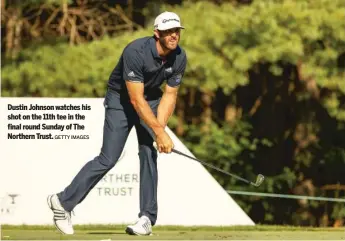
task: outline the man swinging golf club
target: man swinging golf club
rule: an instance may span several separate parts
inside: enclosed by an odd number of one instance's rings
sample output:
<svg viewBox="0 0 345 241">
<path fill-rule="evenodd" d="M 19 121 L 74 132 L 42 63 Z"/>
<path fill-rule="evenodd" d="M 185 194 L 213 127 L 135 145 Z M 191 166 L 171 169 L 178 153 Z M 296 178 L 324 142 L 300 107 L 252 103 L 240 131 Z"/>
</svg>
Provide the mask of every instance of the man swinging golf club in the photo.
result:
<svg viewBox="0 0 345 241">
<path fill-rule="evenodd" d="M 128 226 L 125 231 L 129 234 L 142 235 L 151 235 L 152 227 L 156 222 L 158 209 L 157 204 L 157 151 L 152 144 L 156 141 L 158 152 L 170 153 L 174 145 L 170 137 L 165 131 L 165 127 L 174 110 L 179 86 L 185 71 L 187 60 L 185 51 L 178 45 L 182 27 L 179 15 L 171 12 L 164 12 L 156 17 L 154 24 L 154 35 L 137 39 L 130 43 L 125 47 L 121 56 L 108 81 L 108 89 L 104 100 L 105 116 L 103 131 L 103 143 L 99 155 L 85 164 L 67 187 L 62 191 L 56 194 L 48 196 L 48 204 L 54 215 L 53 218 L 55 226 L 64 234 L 73 234 L 74 232 L 71 220 L 71 212 L 88 194 L 110 169 L 114 167 L 122 152 L 128 136 L 133 126 L 136 130 L 138 139 L 140 164 L 140 205 L 139 220 L 133 225 Z M 160 88 L 165 80 L 166 84 L 163 92 Z"/>
</svg>

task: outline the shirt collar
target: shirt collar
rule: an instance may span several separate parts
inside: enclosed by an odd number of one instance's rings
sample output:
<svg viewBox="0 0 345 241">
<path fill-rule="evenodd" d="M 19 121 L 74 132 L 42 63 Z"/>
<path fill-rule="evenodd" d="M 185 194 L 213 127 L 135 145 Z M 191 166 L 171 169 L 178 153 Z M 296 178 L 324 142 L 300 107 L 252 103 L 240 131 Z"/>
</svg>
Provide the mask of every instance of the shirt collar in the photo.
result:
<svg viewBox="0 0 345 241">
<path fill-rule="evenodd" d="M 154 58 L 163 59 L 159 56 L 156 46 L 156 42 L 154 37 L 153 36 L 150 40 L 150 46 L 152 54 Z"/>
</svg>

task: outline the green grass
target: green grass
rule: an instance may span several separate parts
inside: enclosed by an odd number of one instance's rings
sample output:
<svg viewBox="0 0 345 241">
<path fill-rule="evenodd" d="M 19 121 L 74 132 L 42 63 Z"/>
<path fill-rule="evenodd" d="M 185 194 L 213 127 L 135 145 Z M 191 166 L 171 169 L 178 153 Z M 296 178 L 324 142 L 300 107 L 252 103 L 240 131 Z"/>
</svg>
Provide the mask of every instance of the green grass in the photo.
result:
<svg viewBox="0 0 345 241">
<path fill-rule="evenodd" d="M 146 237 L 129 236 L 124 231 L 126 226 L 110 225 L 75 225 L 75 235 L 63 235 L 58 232 L 54 226 L 24 226 L 26 225 L 16 226 L 4 225 L 2 228 L 1 240 L 102 240 L 106 239 L 117 240 L 127 240 L 131 239 L 140 240 L 226 240 L 345 240 L 345 232 L 344 228 L 319 228 L 305 227 L 283 226 L 266 226 L 262 225 L 250 226 L 212 227 L 191 227 L 169 226 L 158 226 L 154 227 L 152 236 Z"/>
</svg>

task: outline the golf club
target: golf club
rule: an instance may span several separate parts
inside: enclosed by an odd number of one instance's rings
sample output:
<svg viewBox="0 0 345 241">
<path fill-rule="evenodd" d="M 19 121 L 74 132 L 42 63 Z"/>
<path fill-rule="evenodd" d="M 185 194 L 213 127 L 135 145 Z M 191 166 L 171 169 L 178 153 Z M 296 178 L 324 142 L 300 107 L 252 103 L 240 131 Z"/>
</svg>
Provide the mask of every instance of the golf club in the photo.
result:
<svg viewBox="0 0 345 241">
<path fill-rule="evenodd" d="M 177 154 L 178 154 L 196 161 L 204 165 L 216 170 L 232 177 L 236 179 L 244 182 L 253 186 L 258 187 L 261 185 L 264 180 L 264 176 L 262 174 L 258 174 L 256 179 L 255 182 L 252 182 L 248 180 L 231 173 L 230 173 L 212 165 L 204 161 L 202 161 L 190 156 L 179 151 L 174 149 L 171 151 Z M 155 142 L 154 141 L 154 146 L 157 150 L 157 146 Z"/>
</svg>

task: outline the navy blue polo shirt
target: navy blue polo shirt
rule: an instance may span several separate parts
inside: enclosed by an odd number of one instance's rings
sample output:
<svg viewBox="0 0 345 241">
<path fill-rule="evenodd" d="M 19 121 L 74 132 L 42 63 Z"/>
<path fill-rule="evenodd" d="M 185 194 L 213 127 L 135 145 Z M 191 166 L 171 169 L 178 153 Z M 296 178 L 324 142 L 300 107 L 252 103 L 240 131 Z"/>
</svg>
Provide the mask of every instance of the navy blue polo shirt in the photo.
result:
<svg viewBox="0 0 345 241">
<path fill-rule="evenodd" d="M 126 89 L 125 81 L 139 82 L 144 83 L 145 94 L 149 95 L 151 92 L 155 92 L 155 90 L 159 90 L 165 80 L 168 86 L 174 87 L 179 86 L 182 80 L 185 70 L 187 62 L 186 52 L 179 46 L 164 59 L 158 55 L 155 42 L 155 38 L 153 37 L 146 37 L 137 39 L 126 46 L 116 66 L 110 76 L 108 83 L 108 88 L 119 91 Z"/>
</svg>

